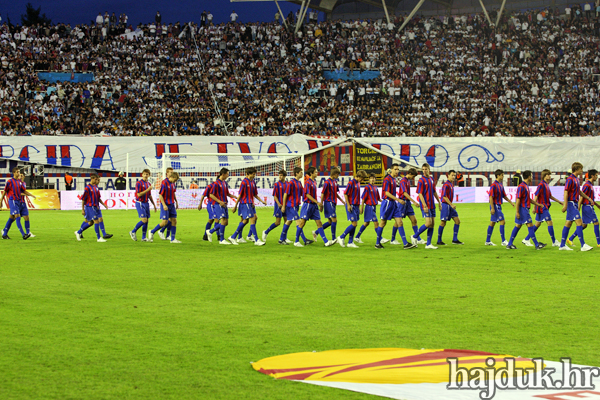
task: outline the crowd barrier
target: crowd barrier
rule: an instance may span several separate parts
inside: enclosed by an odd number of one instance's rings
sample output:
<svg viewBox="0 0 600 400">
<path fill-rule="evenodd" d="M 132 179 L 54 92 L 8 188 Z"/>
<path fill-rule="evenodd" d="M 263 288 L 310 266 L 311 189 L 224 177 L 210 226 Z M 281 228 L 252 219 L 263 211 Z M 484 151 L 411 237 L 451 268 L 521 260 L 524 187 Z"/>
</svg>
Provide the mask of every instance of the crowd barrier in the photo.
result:
<svg viewBox="0 0 600 400">
<path fill-rule="evenodd" d="M 126 191 L 100 191 L 101 198 L 107 205 L 109 209 L 135 209 L 135 191 L 130 190 Z M 456 187 L 454 195 L 454 203 L 489 203 L 489 187 Z M 180 209 L 197 209 L 203 190 L 201 189 L 192 189 L 190 190 L 178 190 L 176 193 Z M 61 197 L 60 208 L 63 210 L 81 210 L 81 197 L 84 191 L 61 191 Z M 258 196 L 270 207 L 274 205 L 271 189 L 258 189 Z M 550 188 L 552 195 L 562 201 L 564 192 L 564 187 L 555 186 Z M 505 190 L 508 197 L 513 201 L 515 201 L 517 189 L 516 187 L 506 187 Z M 596 200 L 600 198 L 600 187 L 594 187 Z M 154 190 L 152 195 L 158 206 L 158 192 Z M 235 200 L 229 199 L 228 206 L 233 208 Z M 239 190 L 234 189 L 230 190 L 232 195 L 237 196 Z M 531 197 L 534 197 L 535 187 L 530 187 Z M 414 186 L 411 192 L 413 198 L 417 199 Z M 320 200 L 321 189 L 317 189 L 317 196 Z M 262 207 L 263 204 L 255 201 L 256 207 Z M 441 188 L 437 188 L 438 195 L 441 195 Z M 339 194 L 343 197 L 343 191 Z M 206 198 L 203 203 L 206 204 L 207 200 Z"/>
</svg>

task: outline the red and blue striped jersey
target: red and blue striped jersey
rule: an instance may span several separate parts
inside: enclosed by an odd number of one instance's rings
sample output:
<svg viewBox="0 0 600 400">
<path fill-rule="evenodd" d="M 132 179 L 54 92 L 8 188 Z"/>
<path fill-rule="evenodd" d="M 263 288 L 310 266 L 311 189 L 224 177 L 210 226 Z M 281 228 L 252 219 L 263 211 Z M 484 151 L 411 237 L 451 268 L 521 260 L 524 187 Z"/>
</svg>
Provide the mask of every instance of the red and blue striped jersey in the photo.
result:
<svg viewBox="0 0 600 400">
<path fill-rule="evenodd" d="M 165 202 L 165 204 L 169 205 L 174 204 L 175 200 L 175 196 L 176 188 L 174 183 L 170 182 L 168 178 L 164 180 L 163 179 L 160 189 L 159 193 L 163 198 Z"/>
<path fill-rule="evenodd" d="M 425 201 L 425 205 L 430 209 L 435 208 L 434 195 L 435 188 L 432 177 L 428 177 L 422 176 L 419 180 L 417 186 L 417 194 L 422 194 Z M 419 202 L 422 208 L 424 206 L 421 201 L 419 196 Z"/>
<path fill-rule="evenodd" d="M 444 203 L 451 204 L 447 203 L 444 199 L 444 197 L 447 197 L 450 201 L 451 202 L 454 200 L 454 184 L 450 181 L 448 180 L 443 184 L 441 194 L 441 199 L 442 203 Z"/>
<path fill-rule="evenodd" d="M 348 183 L 346 187 L 345 194 L 346 195 L 348 196 L 348 200 L 350 204 L 356 206 L 360 205 L 360 184 L 357 179 L 353 179 L 348 182 Z"/>
<path fill-rule="evenodd" d="M 87 206 L 95 207 L 99 207 L 100 197 L 100 191 L 96 185 L 88 184 L 85 188 L 81 199 L 83 203 Z"/>
<path fill-rule="evenodd" d="M 503 184 L 501 183 L 497 180 L 495 180 L 492 184 L 490 188 L 490 196 L 493 200 L 493 204 L 497 205 L 501 205 L 503 202 L 504 197 L 506 197 L 506 195 Z"/>
<path fill-rule="evenodd" d="M 323 201 L 337 203 L 337 194 L 339 190 L 337 183 L 334 179 L 330 177 L 330 178 L 325 181 L 322 191 L 322 195 Z"/>
<path fill-rule="evenodd" d="M 566 201 L 579 202 L 579 196 L 580 190 L 578 177 L 572 174 L 566 179 L 565 188 L 564 190 L 568 192 Z"/>
<path fill-rule="evenodd" d="M 283 198 L 287 188 L 288 184 L 288 182 L 284 181 L 277 181 L 274 187 L 273 192 L 273 196 L 275 199 L 276 197 L 279 202 L 279 204 L 283 204 Z"/>
<path fill-rule="evenodd" d="M 388 192 L 393 195 L 395 195 L 396 191 L 396 178 L 395 178 L 388 174 L 389 175 L 386 175 L 383 181 L 382 190 L 382 195 L 384 199 L 389 199 L 385 192 Z"/>
<path fill-rule="evenodd" d="M 551 207 L 550 206 L 550 190 L 549 186 L 545 181 L 541 181 L 539 185 L 538 185 L 534 194 L 537 198 L 537 202 L 543 205 L 547 208 Z M 536 213 L 543 213 L 543 208 L 536 206 L 535 209 Z"/>
<path fill-rule="evenodd" d="M 136 195 L 136 202 L 147 203 L 148 203 L 151 192 L 150 191 L 140 197 L 137 196 L 138 194 L 143 192 L 148 189 L 151 185 L 149 181 L 140 180 L 136 182 L 136 187 L 135 191 Z"/>
<path fill-rule="evenodd" d="M 244 178 L 240 186 L 239 192 L 240 203 L 249 204 L 254 204 L 254 196 L 258 194 L 255 182 L 247 178 Z"/>
<path fill-rule="evenodd" d="M 295 207 L 300 205 L 304 191 L 304 189 L 301 182 L 295 178 L 291 178 L 293 179 L 286 185 L 285 193 L 288 195 L 287 199 L 286 206 L 291 206 Z"/>
<path fill-rule="evenodd" d="M 592 182 L 588 180 L 587 179 L 582 188 L 582 192 L 588 196 L 592 201 L 593 202 L 591 202 L 584 198 L 582 201 L 582 204 L 587 205 L 593 205 L 594 197 L 594 190 Z"/>
<path fill-rule="evenodd" d="M 309 199 L 307 195 L 309 195 L 316 199 L 316 195 L 317 189 L 315 181 L 314 182 L 311 178 L 307 178 L 305 182 L 304 191 L 304 203 L 311 203 L 315 204 L 316 203 Z"/>
<path fill-rule="evenodd" d="M 411 184 L 411 183 L 409 179 L 405 177 L 403 177 L 400 181 L 399 185 L 398 186 L 398 198 L 402 199 L 403 200 L 407 200 L 404 195 L 404 193 L 408 193 L 409 197 L 411 194 L 411 190 L 410 192 Z"/>
<path fill-rule="evenodd" d="M 25 201 L 25 196 L 24 192 L 26 191 L 26 186 L 25 182 L 19 180 L 20 187 L 21 191 L 20 201 L 24 203 Z"/>
<path fill-rule="evenodd" d="M 14 201 L 21 201 L 21 188 L 20 184 L 18 180 L 14 178 L 10 178 L 7 182 L 4 190 L 9 199 L 11 199 Z"/>
<path fill-rule="evenodd" d="M 530 205 L 530 194 L 528 185 L 524 182 L 521 182 L 518 187 L 517 190 L 516 199 L 520 199 L 520 207 L 524 207 L 529 209 Z"/>
<path fill-rule="evenodd" d="M 207 200 L 208 204 L 215 204 L 216 202 L 209 196 L 214 185 L 214 182 L 212 182 L 206 187 L 202 195 L 203 197 L 209 199 Z"/>
<path fill-rule="evenodd" d="M 216 179 L 214 183 L 212 184 L 212 188 L 210 194 L 214 195 L 219 201 L 227 203 L 227 198 L 229 194 L 228 185 L 226 181 L 220 179 Z"/>
<path fill-rule="evenodd" d="M 367 184 L 363 192 L 362 197 L 362 198 L 365 202 L 365 204 L 372 206 L 376 206 L 379 202 L 380 201 L 380 197 L 378 189 L 374 186 L 370 184 Z"/>
</svg>

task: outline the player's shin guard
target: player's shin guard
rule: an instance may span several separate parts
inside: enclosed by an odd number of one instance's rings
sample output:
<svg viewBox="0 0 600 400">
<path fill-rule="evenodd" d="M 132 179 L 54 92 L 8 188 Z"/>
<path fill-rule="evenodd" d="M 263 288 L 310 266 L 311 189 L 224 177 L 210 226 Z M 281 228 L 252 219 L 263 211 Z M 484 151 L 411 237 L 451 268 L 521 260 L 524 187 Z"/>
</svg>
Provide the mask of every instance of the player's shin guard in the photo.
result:
<svg viewBox="0 0 600 400">
<path fill-rule="evenodd" d="M 433 237 L 434 229 L 432 226 L 431 228 L 427 228 L 427 245 L 431 245 L 432 237 Z"/>
<path fill-rule="evenodd" d="M 171 229 L 171 241 L 175 240 L 176 232 L 176 226 L 172 226 Z"/>
<path fill-rule="evenodd" d="M 303 233 L 303 229 L 300 230 L 300 235 L 303 241 L 306 243 L 307 239 L 305 236 L 304 231 Z"/>
<path fill-rule="evenodd" d="M 243 229 L 245 225 L 243 222 L 240 222 L 233 235 L 232 236 L 234 239 L 240 237 L 238 238 L 242 238 L 242 235 Z"/>
<path fill-rule="evenodd" d="M 215 225 L 210 231 L 211 234 L 217 232 L 221 231 L 220 230 L 220 226 L 221 227 L 220 223 L 215 223 Z"/>
<path fill-rule="evenodd" d="M 361 225 L 361 226 L 357 235 L 356 236 L 357 239 L 360 238 L 360 237 L 366 228 L 366 226 L 365 225 Z"/>
<path fill-rule="evenodd" d="M 595 226 L 594 224 L 594 231 L 596 238 L 597 242 L 597 246 L 598 244 L 600 247 L 600 225 L 596 224 Z"/>
<path fill-rule="evenodd" d="M 165 232 L 165 230 L 169 230 L 171 226 L 172 225 L 170 221 L 168 221 L 166 225 L 160 229 L 162 231 L 160 232 Z"/>
<path fill-rule="evenodd" d="M 566 241 L 568 237 L 568 232 L 569 234 L 570 227 L 564 226 L 566 227 L 563 227 L 562 235 L 561 239 L 561 243 L 560 247 L 564 247 L 566 245 Z"/>
<path fill-rule="evenodd" d="M 15 220 L 9 218 L 7 222 L 3 231 L 5 236 L 6 235 L 7 235 L 9 231 L 12 224 Z"/>
<path fill-rule="evenodd" d="M 159 223 L 156 227 L 151 230 L 151 234 L 152 232 L 153 234 L 157 232 L 157 231 L 161 229 L 161 227 Z"/>
<path fill-rule="evenodd" d="M 585 245 L 585 242 L 583 234 L 583 227 L 581 226 L 577 226 L 576 228 L 577 236 L 579 237 L 580 243 L 582 247 Z"/>
<path fill-rule="evenodd" d="M 295 240 L 295 242 L 298 243 L 300 239 L 300 237 L 302 233 L 302 228 L 298 226 L 297 227 L 296 235 Z"/>
<path fill-rule="evenodd" d="M 105 236 L 106 236 L 105 227 L 104 228 L 104 223 L 103 221 L 99 223 L 99 228 L 102 232 L 102 235 Z"/>
<path fill-rule="evenodd" d="M 438 242 L 442 242 L 442 237 L 444 228 L 445 227 L 440 225 L 438 228 Z"/>
<path fill-rule="evenodd" d="M 383 228 L 381 227 L 377 228 L 375 230 L 377 234 L 376 244 L 379 245 L 381 241 L 382 237 Z"/>
<path fill-rule="evenodd" d="M 145 224 L 141 221 L 139 221 L 136 225 L 132 231 L 132 232 L 136 232 Z"/>
<path fill-rule="evenodd" d="M 84 231 L 90 227 L 90 225 L 86 222 L 84 221 L 81 226 L 78 232 L 80 234 Z"/>
<path fill-rule="evenodd" d="M 354 235 L 356 230 L 356 227 L 354 226 L 352 226 L 352 228 L 349 233 L 349 238 L 348 243 L 353 243 L 354 239 Z"/>
<path fill-rule="evenodd" d="M 30 232 L 30 222 L 29 220 L 25 220 L 24 223 L 26 233 L 29 234 Z"/>
<path fill-rule="evenodd" d="M 502 242 L 504 242 L 506 240 L 505 237 L 505 225 L 500 225 L 500 227 L 499 228 Z"/>
<path fill-rule="evenodd" d="M 342 234 L 341 236 L 340 234 L 340 238 L 344 238 L 351 232 L 353 228 L 356 228 L 352 225 L 349 225 Z"/>
<path fill-rule="evenodd" d="M 18 228 L 23 236 L 25 235 L 25 231 L 24 231 L 22 226 L 21 223 L 21 217 L 17 217 L 19 218 L 16 218 L 16 224 Z"/>
<path fill-rule="evenodd" d="M 287 234 L 290 226 L 286 224 L 285 223 L 282 229 L 282 232 L 280 236 L 280 241 L 285 241 L 287 238 Z"/>
<path fill-rule="evenodd" d="M 510 246 L 513 245 L 514 240 L 516 237 L 520 229 L 520 227 L 515 226 L 513 229 L 508 245 Z"/>
<path fill-rule="evenodd" d="M 211 222 L 207 222 L 206 226 L 205 227 L 205 231 L 208 230 L 210 230 L 212 225 L 212 223 Z"/>
<path fill-rule="evenodd" d="M 486 242 L 490 242 L 494 227 L 492 226 L 488 226 L 487 231 L 487 233 Z"/>
<path fill-rule="evenodd" d="M 404 226 L 400 226 L 399 228 L 398 226 L 398 231 L 404 245 L 406 245 L 408 244 L 405 233 Z"/>
<path fill-rule="evenodd" d="M 392 230 L 391 241 L 393 242 L 395 239 L 398 229 L 399 228 L 394 226 Z"/>
<path fill-rule="evenodd" d="M 528 234 L 525 238 L 525 240 L 528 240 L 532 238 L 532 236 L 528 227 Z M 539 228 L 539 226 L 535 226 L 534 224 L 533 229 L 534 234 Z"/>
<path fill-rule="evenodd" d="M 414 236 L 415 237 L 420 240 L 420 235 L 422 232 L 419 228 L 418 226 L 414 225 L 413 227 L 412 225 Z"/>
<path fill-rule="evenodd" d="M 219 230 L 220 240 L 224 240 L 225 238 L 225 230 L 226 226 L 224 225 L 219 225 Z"/>
<path fill-rule="evenodd" d="M 251 224 L 250 227 L 250 232 L 254 237 L 256 241 L 258 241 L 258 237 L 256 229 L 256 225 L 255 224 Z"/>
<path fill-rule="evenodd" d="M 415 234 L 414 237 L 419 238 L 420 235 L 428 229 L 424 223 L 418 230 Z"/>
<path fill-rule="evenodd" d="M 458 235 L 460 226 L 459 224 L 455 224 L 454 226 L 453 237 L 453 241 L 458 241 Z"/>
<path fill-rule="evenodd" d="M 265 231 L 266 234 L 271 233 L 269 232 L 273 230 L 278 226 L 275 223 L 272 223 L 269 228 Z"/>
<path fill-rule="evenodd" d="M 552 243 L 554 243 L 556 240 L 553 226 L 551 225 L 547 227 Z"/>
<path fill-rule="evenodd" d="M 95 223 L 97 224 L 94 224 L 95 231 L 96 233 L 97 239 L 100 239 L 101 235 L 100 234 L 100 228 L 99 223 Z"/>
<path fill-rule="evenodd" d="M 329 222 L 327 222 L 322 226 L 323 230 L 324 230 L 328 228 L 333 224 Z"/>
<path fill-rule="evenodd" d="M 148 226 L 148 222 L 147 221 L 144 225 L 143 223 L 142 232 L 142 239 L 146 239 L 147 235 Z"/>
<path fill-rule="evenodd" d="M 331 229 L 332 239 L 336 238 L 336 232 L 337 222 L 332 222 L 331 225 Z"/>
<path fill-rule="evenodd" d="M 528 235 L 533 242 L 536 247 L 538 246 L 538 242 L 535 234 L 536 230 L 536 229 L 533 225 L 532 227 L 528 227 L 528 229 L 529 235 Z"/>
<path fill-rule="evenodd" d="M 327 244 L 328 240 L 326 236 L 324 231 L 324 227 L 322 227 L 318 229 L 317 232 L 321 237 L 323 240 L 325 244 L 326 242 Z"/>
</svg>

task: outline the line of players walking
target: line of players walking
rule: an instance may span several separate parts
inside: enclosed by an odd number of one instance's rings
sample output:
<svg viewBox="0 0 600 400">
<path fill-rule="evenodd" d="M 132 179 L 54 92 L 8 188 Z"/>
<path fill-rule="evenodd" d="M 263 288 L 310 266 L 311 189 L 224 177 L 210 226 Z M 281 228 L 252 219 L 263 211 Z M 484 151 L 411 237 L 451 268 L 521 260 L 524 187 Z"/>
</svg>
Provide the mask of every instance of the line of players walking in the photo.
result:
<svg viewBox="0 0 600 400">
<path fill-rule="evenodd" d="M 425 244 L 425 249 L 435 249 L 446 244 L 441 240 L 447 221 L 454 221 L 452 244 L 463 245 L 458 238 L 460 220 L 453 201 L 456 171 L 448 171 L 448 179 L 442 186 L 441 197 L 437 195 L 429 164 L 422 164 L 422 174 L 416 186 L 417 201 L 411 194 L 411 181 L 419 174 L 413 167 L 398 183 L 399 165 L 393 163 L 383 181 L 381 198 L 375 183 L 375 175 L 360 171 L 348 183 L 342 197 L 337 182 L 340 175 L 339 169 L 333 168 L 322 189 L 321 198 L 317 199 L 317 171 L 313 166 L 306 171 L 305 182 L 300 182 L 304 175 L 300 166 L 293 169 L 294 176 L 287 182 L 287 171 L 281 170 L 273 191 L 275 221 L 264 231 L 259 239 L 256 227 L 257 217 L 254 200 L 267 204 L 259 197 L 255 181 L 257 170 L 252 167 L 247 169 L 237 197 L 231 194 L 228 187 L 229 169 L 222 168 L 217 179 L 204 190 L 197 209 L 202 210 L 205 197 L 209 219 L 205 228 L 204 240 L 212 242 L 215 233 L 221 245 L 237 245 L 251 241 L 258 246 L 264 245 L 270 233 L 284 222 L 278 243 L 300 247 L 317 242 L 320 236 L 326 247 L 338 244 L 342 247 L 356 248 L 363 243 L 360 236 L 372 222 L 377 236 L 375 247 L 380 250 L 386 242 L 409 249 Z M 593 248 L 585 243 L 582 231 L 592 223 L 598 247 L 600 247 L 600 226 L 593 206 L 600 207 L 594 199 L 593 183 L 598 179 L 598 171 L 589 169 L 584 185 L 580 188 L 579 182 L 584 166 L 577 162 L 572 165 L 572 173 L 567 179 L 564 191 L 564 202 L 552 196 L 549 185 L 551 172 L 545 169 L 532 199 L 529 188 L 532 182 L 532 171 L 524 171 L 522 183 L 518 186 L 515 203 L 508 198 L 503 186 L 504 173 L 501 169 L 495 172 L 496 179 L 491 186 L 489 196 L 491 220 L 487 230 L 486 246 L 496 246 L 491 240 L 495 225 L 499 224 L 502 245 L 512 250 L 516 248 L 514 241 L 522 226 L 527 225 L 528 234 L 522 243 L 540 250 L 547 245 L 537 240 L 536 233 L 543 222 L 547 223 L 552 245 L 562 250 L 574 250 L 569 247 L 578 236 L 583 252 Z M 179 178 L 179 174 L 168 167 L 167 178 L 163 180 L 159 191 L 160 223 L 148 232 L 151 202 L 156 212 L 158 207 L 151 194 L 150 170 L 143 171 L 141 180 L 136 183 L 136 207 L 140 220 L 129 234 L 132 240 L 137 241 L 137 230 L 142 229 L 142 241 L 152 242 L 156 233 L 160 238 L 177 244 L 176 233 L 178 204 L 175 185 Z M 1 236 L 5 240 L 14 221 L 25 240 L 34 236 L 30 231 L 29 213 L 24 196 L 36 197 L 26 190 L 22 172 L 16 167 L 0 198 L 0 208 L 7 195 L 10 215 Z M 106 233 L 100 205 L 109 208 L 100 197 L 98 174 L 92 174 L 90 184 L 86 185 L 82 198 L 82 213 L 86 219 L 74 236 L 80 241 L 85 230 L 94 225 L 98 243 L 114 236 Z M 549 212 L 551 200 L 563 206 L 561 211 L 568 213 L 560 241 L 555 238 L 553 222 Z M 505 234 L 505 220 L 502 208 L 503 199 L 515 207 L 515 226 L 507 242 Z M 240 215 L 240 221 L 232 236 L 226 237 L 225 230 L 229 223 L 228 198 L 236 200 L 232 212 Z M 341 235 L 337 236 L 337 200 L 344 205 L 349 223 Z M 436 245 L 432 244 L 436 214 L 436 199 L 441 216 Z M 315 220 L 316 227 L 310 240 L 304 234 L 304 227 L 309 220 Z M 389 220 L 393 222 L 391 241 L 383 237 L 383 231 Z M 403 222 L 406 217 L 410 220 L 413 233 L 407 238 Z M 425 223 L 419 227 L 413 205 L 421 210 Z M 296 225 L 295 241 L 288 240 L 289 229 L 294 221 Z M 535 225 L 529 211 L 532 203 L 535 207 Z M 576 225 L 575 233 L 569 237 L 569 231 L 574 221 Z M 249 233 L 245 241 L 243 230 L 250 223 Z M 363 223 L 357 231 L 360 215 L 364 216 Z M 368 181 L 361 196 L 360 184 Z M 328 221 L 322 224 L 321 211 Z M 327 236 L 325 229 L 330 229 L 331 240 Z M 376 207 L 381 203 L 378 220 Z M 21 216 L 25 222 L 25 229 L 21 223 Z M 426 241 L 420 237 L 426 233 Z"/>
</svg>

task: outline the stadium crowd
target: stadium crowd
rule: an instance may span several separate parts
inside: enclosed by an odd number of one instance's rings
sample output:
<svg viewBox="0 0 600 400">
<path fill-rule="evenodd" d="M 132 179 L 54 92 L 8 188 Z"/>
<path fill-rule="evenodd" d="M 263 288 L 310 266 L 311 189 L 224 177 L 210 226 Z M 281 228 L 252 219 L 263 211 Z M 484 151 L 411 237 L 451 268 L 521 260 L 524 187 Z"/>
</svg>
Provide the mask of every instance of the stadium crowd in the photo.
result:
<svg viewBox="0 0 600 400">
<path fill-rule="evenodd" d="M 0 25 L 0 111 L 2 135 L 50 135 L 65 134 L 131 136 L 164 135 L 225 135 L 224 125 L 214 110 L 214 98 L 218 102 L 231 135 L 288 135 L 294 133 L 327 136 L 596 136 L 600 131 L 600 83 L 593 78 L 599 71 L 600 22 L 596 11 L 589 4 L 560 11 L 549 9 L 505 13 L 497 27 L 489 24 L 484 14 L 413 18 L 402 32 L 397 31 L 404 17 L 396 16 L 393 24 L 377 21 L 316 21 L 312 19 L 295 34 L 288 15 L 288 28 L 279 22 L 211 24 L 205 12 L 200 24 L 162 23 L 159 13 L 153 23 L 128 26 L 126 15 L 98 16 L 94 24 L 73 26 L 66 24 L 27 27 Z M 71 73 L 94 72 L 94 82 L 47 83 L 38 79 L 38 71 Z M 376 70 L 381 74 L 374 80 L 327 80 L 322 75 L 326 69 L 341 77 L 357 71 Z"/>
</svg>

